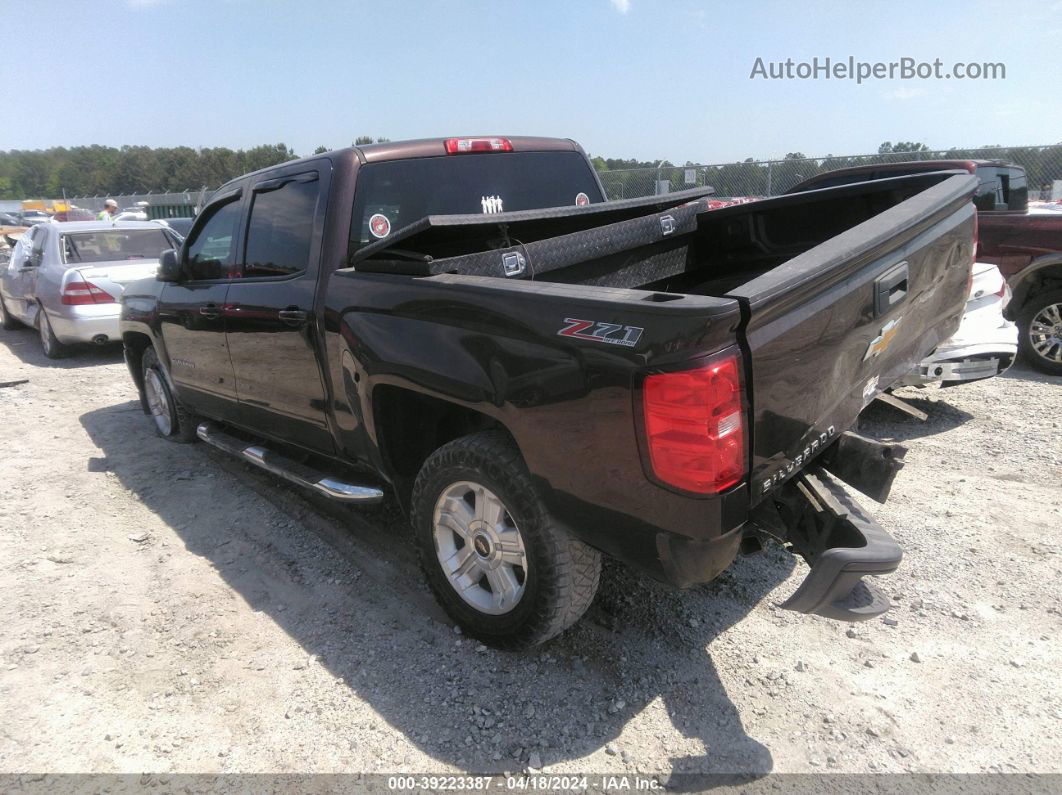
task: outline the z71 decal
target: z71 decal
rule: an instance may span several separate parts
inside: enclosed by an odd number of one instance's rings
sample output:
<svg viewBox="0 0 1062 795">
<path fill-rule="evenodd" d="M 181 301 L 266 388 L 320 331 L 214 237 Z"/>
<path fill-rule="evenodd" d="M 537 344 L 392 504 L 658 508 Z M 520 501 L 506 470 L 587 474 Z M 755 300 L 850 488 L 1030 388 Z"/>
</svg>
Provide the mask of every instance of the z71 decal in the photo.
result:
<svg viewBox="0 0 1062 795">
<path fill-rule="evenodd" d="M 632 347 L 636 345 L 640 339 L 644 330 L 642 327 L 626 326 L 617 324 L 570 318 L 565 318 L 564 322 L 568 325 L 558 331 L 558 335 L 595 342 Z"/>
</svg>

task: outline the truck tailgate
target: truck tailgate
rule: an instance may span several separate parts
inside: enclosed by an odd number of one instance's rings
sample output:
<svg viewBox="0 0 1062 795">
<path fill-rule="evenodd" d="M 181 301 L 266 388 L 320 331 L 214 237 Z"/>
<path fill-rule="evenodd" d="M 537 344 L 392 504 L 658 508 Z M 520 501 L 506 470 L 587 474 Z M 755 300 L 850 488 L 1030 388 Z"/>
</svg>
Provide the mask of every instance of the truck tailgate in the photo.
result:
<svg viewBox="0 0 1062 795">
<path fill-rule="evenodd" d="M 956 330 L 963 312 L 973 252 L 975 217 L 971 198 L 977 183 L 972 176 L 953 176 L 727 293 L 740 302 L 745 320 L 743 338 L 752 411 L 750 481 L 752 502 L 757 502 L 796 473 L 858 419 L 859 413 L 878 393 L 892 385 Z M 765 235 L 772 231 L 769 209 L 762 220 Z"/>
</svg>

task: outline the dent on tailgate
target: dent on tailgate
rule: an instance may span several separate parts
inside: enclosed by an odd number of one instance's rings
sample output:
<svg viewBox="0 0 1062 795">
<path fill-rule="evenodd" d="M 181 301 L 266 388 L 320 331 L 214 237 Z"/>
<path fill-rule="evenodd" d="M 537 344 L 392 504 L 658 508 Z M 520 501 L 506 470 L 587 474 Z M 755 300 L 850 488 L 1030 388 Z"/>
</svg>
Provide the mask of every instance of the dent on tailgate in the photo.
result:
<svg viewBox="0 0 1062 795">
<path fill-rule="evenodd" d="M 961 318 L 973 248 L 975 177 L 954 176 L 791 260 L 784 265 L 728 293 L 740 301 L 747 316 L 745 339 L 749 356 L 752 427 L 750 484 L 752 502 L 757 502 L 797 472 L 853 424 L 864 407 L 955 331 Z M 874 299 L 906 262 L 907 283 L 894 285 L 892 306 Z"/>
</svg>

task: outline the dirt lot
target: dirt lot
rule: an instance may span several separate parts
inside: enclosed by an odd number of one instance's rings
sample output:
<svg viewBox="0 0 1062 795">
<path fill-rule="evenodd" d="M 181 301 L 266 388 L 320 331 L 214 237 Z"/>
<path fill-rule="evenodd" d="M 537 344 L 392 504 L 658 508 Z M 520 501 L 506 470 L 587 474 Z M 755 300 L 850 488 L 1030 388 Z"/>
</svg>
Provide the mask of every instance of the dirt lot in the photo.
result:
<svg viewBox="0 0 1062 795">
<path fill-rule="evenodd" d="M 1062 772 L 1061 612 L 1059 535 L 1062 524 L 1062 383 L 1021 368 L 982 384 L 915 395 L 932 419 L 924 425 L 882 409 L 868 421 L 870 432 L 909 443 L 908 462 L 886 507 L 864 502 L 906 549 L 901 571 L 881 581 L 896 605 L 888 618 L 853 627 L 776 609 L 807 569 L 780 549 L 740 560 L 713 585 L 676 593 L 610 564 L 592 612 L 577 628 L 535 653 L 517 656 L 488 650 L 455 634 L 422 585 L 405 527 L 392 506 L 361 513 L 316 500 L 203 445 L 174 445 L 153 436 L 117 350 L 92 350 L 55 364 L 44 359 L 33 331 L 0 332 L 0 382 L 28 378 L 28 384 L 0 389 L 0 624 L 0 771 L 366 772 L 519 771 L 530 765 L 557 772 L 693 773 L 850 771 Z"/>
</svg>

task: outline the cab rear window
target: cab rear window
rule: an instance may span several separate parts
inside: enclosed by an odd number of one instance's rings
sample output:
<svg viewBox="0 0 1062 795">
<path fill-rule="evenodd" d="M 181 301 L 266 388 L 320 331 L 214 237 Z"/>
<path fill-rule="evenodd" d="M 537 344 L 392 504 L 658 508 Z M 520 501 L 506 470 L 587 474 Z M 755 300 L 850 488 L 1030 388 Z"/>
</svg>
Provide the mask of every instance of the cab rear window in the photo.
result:
<svg viewBox="0 0 1062 795">
<path fill-rule="evenodd" d="M 127 230 L 113 229 L 102 231 L 62 234 L 62 247 L 66 263 L 89 263 L 111 261 L 142 259 L 157 259 L 163 250 L 174 247 L 172 243 L 161 229 L 135 229 Z"/>
<path fill-rule="evenodd" d="M 604 200 L 591 168 L 579 152 L 515 152 L 408 159 L 369 164 L 362 167 L 358 175 L 350 238 L 351 251 L 382 238 L 429 215 L 496 213 L 600 202 Z"/>
</svg>

